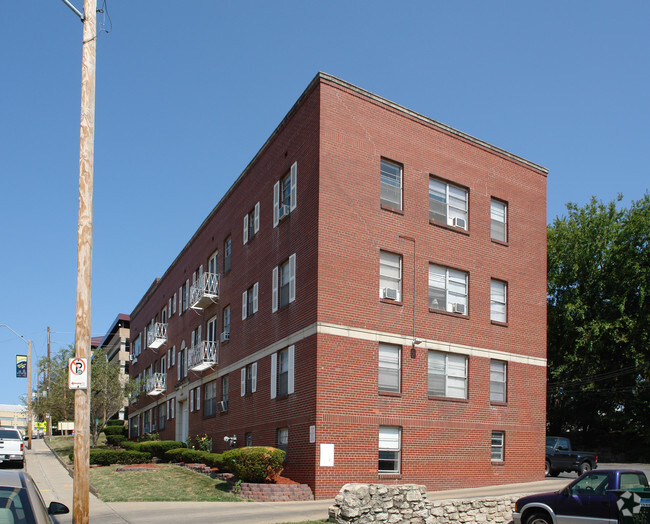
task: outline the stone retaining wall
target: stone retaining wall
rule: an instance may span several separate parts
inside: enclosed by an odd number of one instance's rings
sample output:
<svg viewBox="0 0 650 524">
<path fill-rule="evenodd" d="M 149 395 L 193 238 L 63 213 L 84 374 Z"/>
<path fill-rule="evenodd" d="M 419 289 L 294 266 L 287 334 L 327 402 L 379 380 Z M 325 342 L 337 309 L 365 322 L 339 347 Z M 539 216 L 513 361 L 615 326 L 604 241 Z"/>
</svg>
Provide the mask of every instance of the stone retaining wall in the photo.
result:
<svg viewBox="0 0 650 524">
<path fill-rule="evenodd" d="M 425 486 L 415 485 L 345 484 L 335 499 L 335 504 L 329 507 L 329 521 L 343 524 L 352 523 L 356 524 L 377 523 L 448 524 L 484 523 L 505 524 L 511 522 L 514 503 L 519 496 L 494 497 L 482 499 L 437 501 L 427 501 Z"/>
</svg>

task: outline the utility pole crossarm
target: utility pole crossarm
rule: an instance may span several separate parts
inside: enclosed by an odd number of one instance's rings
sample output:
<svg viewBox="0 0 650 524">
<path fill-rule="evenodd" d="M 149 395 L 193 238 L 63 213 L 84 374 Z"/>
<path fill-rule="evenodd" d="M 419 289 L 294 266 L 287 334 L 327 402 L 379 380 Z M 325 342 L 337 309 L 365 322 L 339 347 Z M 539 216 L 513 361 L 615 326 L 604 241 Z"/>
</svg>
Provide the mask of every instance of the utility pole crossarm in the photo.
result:
<svg viewBox="0 0 650 524">
<path fill-rule="evenodd" d="M 79 11 L 69 0 L 62 0 L 64 4 L 65 4 L 79 17 L 82 22 L 86 19 L 85 18 L 84 14 Z"/>
</svg>

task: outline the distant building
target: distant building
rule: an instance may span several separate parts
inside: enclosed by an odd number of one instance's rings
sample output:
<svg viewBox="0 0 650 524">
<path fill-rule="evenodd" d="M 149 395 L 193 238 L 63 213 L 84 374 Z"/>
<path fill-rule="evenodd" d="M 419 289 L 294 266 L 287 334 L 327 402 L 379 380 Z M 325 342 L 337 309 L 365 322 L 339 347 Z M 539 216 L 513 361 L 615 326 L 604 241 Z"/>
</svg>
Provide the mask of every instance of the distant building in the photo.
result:
<svg viewBox="0 0 650 524">
<path fill-rule="evenodd" d="M 310 485 L 317 498 L 333 497 L 345 482 L 420 483 L 432 490 L 542 480 L 545 431 L 546 327 L 546 169 L 330 75 L 318 74 L 264 145 L 192 237 L 161 278 L 156 279 L 131 314 L 132 352 L 131 377 L 144 385 L 129 414 L 130 437 L 158 431 L 160 438 L 182 440 L 207 433 L 217 453 L 231 446 L 270 445 L 287 450 L 285 475 Z M 188 202 L 175 202 L 170 194 L 171 208 L 182 209 Z M 206 191 L 211 181 L 203 179 L 196 187 Z M 131 235 L 140 238 L 147 232 L 134 228 Z"/>
<path fill-rule="evenodd" d="M 92 347 L 95 348 L 101 347 L 105 349 L 109 362 L 114 362 L 118 363 L 122 374 L 125 378 L 129 376 L 130 356 L 130 317 L 126 314 L 119 314 L 104 337 L 93 337 L 92 342 Z M 127 407 L 125 407 L 118 412 L 117 417 L 121 420 L 126 420 Z"/>
<path fill-rule="evenodd" d="M 26 436 L 27 420 L 27 407 L 20 405 L 16 405 L 0 404 L 0 427 L 9 427 L 20 430 Z"/>
</svg>

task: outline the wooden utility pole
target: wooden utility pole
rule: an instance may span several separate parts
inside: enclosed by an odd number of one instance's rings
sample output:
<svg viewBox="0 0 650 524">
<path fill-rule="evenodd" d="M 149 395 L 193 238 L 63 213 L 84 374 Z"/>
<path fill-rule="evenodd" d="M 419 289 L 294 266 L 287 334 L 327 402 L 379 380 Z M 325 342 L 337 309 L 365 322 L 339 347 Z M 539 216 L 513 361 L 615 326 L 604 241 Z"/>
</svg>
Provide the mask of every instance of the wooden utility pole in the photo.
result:
<svg viewBox="0 0 650 524">
<path fill-rule="evenodd" d="M 28 449 L 31 450 L 32 448 L 32 421 L 31 400 L 32 396 L 31 373 L 31 365 L 32 343 L 31 338 L 28 342 L 28 392 L 27 405 L 28 403 L 27 412 L 27 423 L 28 445 Z"/>
<path fill-rule="evenodd" d="M 80 143 L 79 180 L 78 262 L 75 343 L 75 357 L 85 358 L 90 365 L 91 323 L 91 297 L 93 205 L 94 126 L 95 112 L 96 29 L 96 0 L 84 0 L 82 67 Z M 73 524 L 87 524 L 89 520 L 89 441 L 90 419 L 90 389 L 75 389 L 75 415 L 73 501 Z M 89 385 L 91 379 L 89 371 L 88 380 Z"/>
<path fill-rule="evenodd" d="M 47 395 L 49 400 L 51 394 L 50 389 L 50 382 L 51 360 L 51 343 L 50 328 L 51 327 L 47 326 L 47 349 L 48 353 L 47 376 L 47 384 L 46 389 Z M 47 423 L 47 436 L 50 438 L 52 434 L 51 429 L 51 417 L 49 412 L 46 419 Z"/>
</svg>

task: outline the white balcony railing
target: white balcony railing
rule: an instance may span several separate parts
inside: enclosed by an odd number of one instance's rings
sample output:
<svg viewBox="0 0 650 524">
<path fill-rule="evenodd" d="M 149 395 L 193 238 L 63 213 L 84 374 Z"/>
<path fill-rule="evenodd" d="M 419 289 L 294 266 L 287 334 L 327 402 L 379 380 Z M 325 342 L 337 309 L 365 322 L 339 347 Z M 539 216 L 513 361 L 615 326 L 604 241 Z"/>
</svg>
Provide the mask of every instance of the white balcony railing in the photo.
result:
<svg viewBox="0 0 650 524">
<path fill-rule="evenodd" d="M 202 273 L 194 284 L 190 287 L 190 307 L 194 309 L 204 309 L 213 303 L 217 302 L 219 298 L 219 274 L 211 273 Z"/>
<path fill-rule="evenodd" d="M 156 349 L 160 347 L 165 343 L 166 343 L 168 338 L 167 333 L 167 323 L 155 323 L 152 329 L 149 330 L 147 336 L 147 347 L 149 348 Z"/>
<path fill-rule="evenodd" d="M 216 366 L 218 363 L 218 347 L 217 342 L 211 341 L 203 341 L 198 344 L 190 348 L 188 357 L 189 359 L 189 368 L 193 371 L 201 371 Z"/>
<path fill-rule="evenodd" d="M 166 391 L 166 373 L 155 373 L 147 378 L 146 385 L 146 391 L 147 395 L 160 395 Z"/>
</svg>

